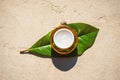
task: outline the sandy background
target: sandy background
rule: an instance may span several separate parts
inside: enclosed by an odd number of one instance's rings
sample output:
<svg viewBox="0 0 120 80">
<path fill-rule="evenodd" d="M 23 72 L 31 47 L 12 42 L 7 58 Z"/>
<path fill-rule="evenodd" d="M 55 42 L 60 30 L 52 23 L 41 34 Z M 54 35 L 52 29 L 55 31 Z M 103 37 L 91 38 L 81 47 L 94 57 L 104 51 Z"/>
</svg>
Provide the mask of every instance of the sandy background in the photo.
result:
<svg viewBox="0 0 120 80">
<path fill-rule="evenodd" d="M 120 80 L 120 0 L 0 0 L 0 80 Z M 37 40 L 49 31 L 53 29 L 63 20 L 67 21 L 68 23 L 75 22 L 84 22 L 98 27 L 100 30 L 96 40 L 95 44 L 89 49 L 81 56 L 77 58 L 65 59 L 66 58 L 62 59 L 57 58 L 53 59 L 47 58 L 43 58 L 28 54 L 19 54 L 19 50 L 28 48 Z"/>
</svg>

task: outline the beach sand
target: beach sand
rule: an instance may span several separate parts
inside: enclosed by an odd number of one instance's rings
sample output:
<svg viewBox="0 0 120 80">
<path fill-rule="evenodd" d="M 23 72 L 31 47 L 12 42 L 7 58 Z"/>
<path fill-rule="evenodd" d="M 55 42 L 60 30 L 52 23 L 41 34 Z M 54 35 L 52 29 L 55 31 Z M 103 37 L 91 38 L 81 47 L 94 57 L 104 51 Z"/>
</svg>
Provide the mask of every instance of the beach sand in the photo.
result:
<svg viewBox="0 0 120 80">
<path fill-rule="evenodd" d="M 120 0 L 0 0 L 0 80 L 120 80 Z M 93 46 L 87 50 L 86 50 L 82 56 L 70 58 L 44 58 L 29 54 L 20 54 L 19 51 L 22 50 L 26 49 L 30 47 L 41 37 L 45 35 L 45 34 L 59 25 L 61 21 L 66 21 L 67 23 L 82 22 L 90 24 L 100 29 L 99 33 Z"/>
</svg>

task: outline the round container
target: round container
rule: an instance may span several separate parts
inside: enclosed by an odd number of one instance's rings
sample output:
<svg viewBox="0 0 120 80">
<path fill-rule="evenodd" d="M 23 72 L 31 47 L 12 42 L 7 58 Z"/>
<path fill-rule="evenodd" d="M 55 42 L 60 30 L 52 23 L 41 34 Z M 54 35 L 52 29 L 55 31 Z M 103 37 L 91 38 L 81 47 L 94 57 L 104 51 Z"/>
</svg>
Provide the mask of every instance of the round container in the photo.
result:
<svg viewBox="0 0 120 80">
<path fill-rule="evenodd" d="M 75 50 L 76 47 L 78 42 L 78 38 L 76 33 L 73 29 L 66 25 L 61 25 L 59 26 L 55 29 L 53 31 L 50 37 L 50 43 L 52 47 L 52 49 L 58 53 L 58 54 L 62 54 L 63 55 L 71 53 L 74 49 Z"/>
</svg>

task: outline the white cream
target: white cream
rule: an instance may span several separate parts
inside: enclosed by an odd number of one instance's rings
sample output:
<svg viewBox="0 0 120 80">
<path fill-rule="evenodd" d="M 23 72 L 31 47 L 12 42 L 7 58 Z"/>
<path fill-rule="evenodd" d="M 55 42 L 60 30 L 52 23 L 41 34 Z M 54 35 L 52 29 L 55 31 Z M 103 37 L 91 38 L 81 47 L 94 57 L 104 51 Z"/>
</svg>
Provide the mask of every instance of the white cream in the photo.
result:
<svg viewBox="0 0 120 80">
<path fill-rule="evenodd" d="M 61 28 L 63 29 L 58 29 L 60 30 L 56 31 L 53 37 L 53 40 L 56 46 L 60 48 L 67 48 L 71 47 L 74 42 L 74 36 L 72 32 L 68 29 L 64 28 Z"/>
</svg>

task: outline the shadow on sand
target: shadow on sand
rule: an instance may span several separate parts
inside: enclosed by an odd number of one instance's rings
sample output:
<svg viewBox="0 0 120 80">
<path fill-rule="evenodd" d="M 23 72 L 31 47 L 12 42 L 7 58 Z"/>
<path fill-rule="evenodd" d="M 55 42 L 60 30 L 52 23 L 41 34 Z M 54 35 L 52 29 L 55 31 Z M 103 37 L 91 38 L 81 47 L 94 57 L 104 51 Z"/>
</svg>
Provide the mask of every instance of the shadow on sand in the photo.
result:
<svg viewBox="0 0 120 80">
<path fill-rule="evenodd" d="M 52 51 L 52 61 L 55 67 L 60 70 L 63 71 L 67 71 L 74 67 L 74 66 L 76 63 L 78 58 L 77 55 L 77 47 L 73 52 L 67 55 L 63 55 L 65 56 L 60 55 L 53 50 Z M 73 56 L 74 56 L 74 57 L 73 58 Z"/>
<path fill-rule="evenodd" d="M 77 55 L 77 47 L 73 52 L 67 55 L 60 55 L 53 50 L 54 49 L 51 50 L 52 56 L 53 57 L 48 57 L 42 56 L 38 54 L 32 53 L 20 53 L 23 54 L 29 54 L 34 55 L 38 57 L 47 58 L 52 58 L 52 61 L 55 67 L 60 70 L 63 71 L 67 71 L 74 67 L 74 66 L 76 63 L 78 58 Z"/>
</svg>

